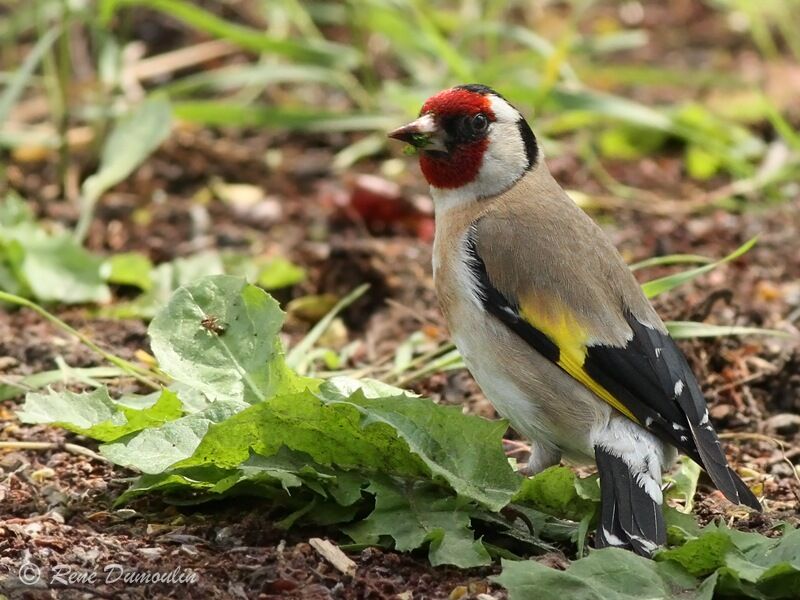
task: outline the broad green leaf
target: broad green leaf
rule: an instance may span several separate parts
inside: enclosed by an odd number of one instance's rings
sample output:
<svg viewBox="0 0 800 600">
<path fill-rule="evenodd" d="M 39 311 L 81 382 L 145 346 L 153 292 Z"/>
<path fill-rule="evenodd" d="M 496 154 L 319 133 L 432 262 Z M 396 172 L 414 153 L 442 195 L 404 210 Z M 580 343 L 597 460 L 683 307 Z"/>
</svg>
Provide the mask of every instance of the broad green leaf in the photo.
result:
<svg viewBox="0 0 800 600">
<path fill-rule="evenodd" d="M 247 406 L 241 402 L 220 400 L 213 403 L 205 410 L 167 422 L 160 426 L 147 428 L 129 438 L 100 446 L 101 453 L 115 464 L 136 469 L 144 473 L 159 474 L 175 463 L 192 455 L 212 423 L 221 423 Z"/>
<path fill-rule="evenodd" d="M 137 287 L 144 291 L 150 290 L 153 286 L 153 281 L 152 277 L 153 265 L 149 258 L 139 252 L 115 254 L 104 263 L 101 269 L 101 273 L 107 282 L 120 285 L 128 285 Z"/>
<path fill-rule="evenodd" d="M 260 270 L 255 283 L 268 290 L 278 289 L 294 285 L 300 283 L 306 279 L 306 271 L 301 267 L 284 258 L 276 257 L 267 260 L 263 264 L 259 265 Z"/>
<path fill-rule="evenodd" d="M 533 561 L 502 561 L 503 571 L 493 579 L 509 591 L 509 600 L 526 600 L 539 597 L 544 589 L 550 597 L 574 600 L 637 600 L 648 599 L 671 600 L 713 600 L 713 587 L 698 590 L 698 581 L 677 565 L 652 561 L 625 550 L 614 548 L 590 551 L 589 556 L 575 561 L 564 571 L 554 569 Z"/>
<path fill-rule="evenodd" d="M 652 154 L 665 143 L 667 137 L 665 133 L 651 128 L 647 128 L 624 126 L 618 126 L 607 130 L 600 134 L 599 141 L 601 156 L 612 159 L 631 160 Z"/>
<path fill-rule="evenodd" d="M 33 212 L 26 202 L 15 193 L 10 192 L 5 195 L 5 199 L 0 204 L 0 228 L 11 228 L 26 223 L 32 223 L 34 220 Z"/>
<path fill-rule="evenodd" d="M 681 456 L 678 460 L 678 465 L 677 470 L 665 476 L 665 480 L 670 482 L 671 485 L 666 494 L 666 498 L 673 498 L 681 501 L 681 506 L 677 509 L 681 512 L 689 514 L 692 512 L 694 495 L 696 494 L 697 485 L 701 470 L 698 464 L 686 456 Z"/>
<path fill-rule="evenodd" d="M 415 483 L 399 484 L 390 480 L 374 479 L 367 491 L 375 495 L 375 509 L 366 519 L 355 525 L 345 528 L 345 532 L 357 543 L 374 544 L 384 535 L 394 538 L 396 549 L 400 551 L 413 550 L 430 541 L 428 556 L 432 565 L 451 564 L 463 568 L 490 564 L 489 554 L 470 528 L 470 514 L 468 508 L 458 503 L 455 497 L 443 493 L 441 489 L 426 483 Z"/>
<path fill-rule="evenodd" d="M 671 561 L 681 564 L 689 572 L 700 575 L 717 572 L 717 591 L 726 596 L 757 598 L 795 598 L 800 580 L 800 529 L 787 528 L 781 538 L 769 538 L 758 533 L 730 530 L 723 526 L 710 525 L 696 538 L 690 540 L 680 547 L 659 552 L 655 559 L 661 561 Z"/>
<path fill-rule="evenodd" d="M 150 276 L 150 285 L 148 290 L 130 302 L 116 303 L 101 310 L 101 314 L 116 318 L 135 318 L 152 319 L 161 308 L 166 305 L 175 290 L 196 280 L 209 275 L 219 275 L 225 273 L 222 256 L 216 251 L 208 251 L 199 253 L 186 257 L 179 257 L 167 263 L 162 263 L 152 270 Z"/>
<path fill-rule="evenodd" d="M 151 97 L 124 116 L 118 121 L 105 143 L 101 154 L 100 165 L 97 172 L 84 181 L 81 191 L 84 201 L 92 201 L 97 198 L 104 192 L 124 179 L 152 153 L 171 132 L 171 112 L 169 102 L 161 97 Z"/>
<path fill-rule="evenodd" d="M 423 398 L 410 398 L 406 396 L 367 398 L 363 392 L 357 392 L 344 401 L 334 398 L 328 401 L 334 405 L 342 404 L 356 407 L 363 415 L 362 425 L 385 424 L 393 428 L 407 443 L 411 451 L 422 459 L 434 475 L 446 480 L 460 496 L 475 500 L 494 510 L 498 510 L 509 503 L 523 481 L 511 468 L 502 450 L 502 437 L 507 426 L 504 421 L 490 421 L 477 417 L 466 415 L 457 407 L 439 406 Z M 325 383 L 319 392 L 325 396 L 329 387 Z"/>
<path fill-rule="evenodd" d="M 263 456 L 271 456 L 282 446 L 308 454 L 318 464 L 369 473 L 377 472 L 409 478 L 429 478 L 435 474 L 463 496 L 497 510 L 506 504 L 519 486 L 519 477 L 513 473 L 502 452 L 501 439 L 506 424 L 463 415 L 456 407 L 441 407 L 427 400 L 404 397 L 368 399 L 359 391 L 343 401 L 335 394 L 324 400 L 307 391 L 298 394 L 277 396 L 251 407 L 227 421 L 212 428 L 192 457 L 177 466 L 182 467 L 212 464 L 225 468 L 236 467 L 247 458 L 250 449 Z"/>
<path fill-rule="evenodd" d="M 703 148 L 694 144 L 687 145 L 684 159 L 689 176 L 695 179 L 703 181 L 707 180 L 714 176 L 720 169 L 723 165 L 719 157 Z"/>
<path fill-rule="evenodd" d="M 317 464 L 373 472 L 380 471 L 410 477 L 422 477 L 430 473 L 421 459 L 409 451 L 407 443 L 389 426 L 378 424 L 363 426 L 360 411 L 348 404 L 327 404 L 308 390 L 297 394 L 279 395 L 253 405 L 230 419 L 213 427 L 192 456 L 177 466 L 184 467 L 211 464 L 225 468 L 235 468 L 249 457 L 250 449 L 261 456 L 272 456 L 283 446 L 292 450 L 308 454 Z"/>
<path fill-rule="evenodd" d="M 707 576 L 726 564 L 726 558 L 728 554 L 737 551 L 736 547 L 728 534 L 722 531 L 706 531 L 698 538 L 690 540 L 678 548 L 663 550 L 658 553 L 658 560 L 676 562 L 685 568 L 691 574 L 697 576 Z"/>
<path fill-rule="evenodd" d="M 166 422 L 178 418 L 182 413 L 181 403 L 175 395 L 167 390 L 137 399 L 129 398 L 128 403 L 136 403 L 135 407 L 127 406 L 124 398 L 118 401 L 111 400 L 107 388 L 101 388 L 87 393 L 77 393 L 66 391 L 58 392 L 51 390 L 47 393 L 29 393 L 21 410 L 17 413 L 20 420 L 25 423 L 44 423 L 55 424 L 71 431 L 103 441 L 112 441 L 131 433 L 159 426 Z"/>
<path fill-rule="evenodd" d="M 283 314 L 276 301 L 259 288 L 246 283 L 244 279 L 225 275 L 207 277 L 176 290 L 169 302 L 155 317 L 149 327 L 152 350 L 161 368 L 174 379 L 198 390 L 212 400 L 244 401 L 250 403 L 261 401 L 280 391 L 286 391 L 297 385 L 296 377 L 284 367 L 278 335 L 283 322 Z"/>
<path fill-rule="evenodd" d="M 648 298 L 652 298 L 672 289 L 697 277 L 714 269 L 720 265 L 738 258 L 750 250 L 757 241 L 757 237 L 754 237 L 727 256 L 715 262 L 699 267 L 682 272 L 660 278 L 644 283 L 642 288 Z"/>
<path fill-rule="evenodd" d="M 64 234 L 49 235 L 35 223 L 23 221 L 12 226 L 0 227 L 0 264 L 4 262 L 8 271 L 9 284 L 12 276 L 16 281 L 19 290 L 41 302 L 82 303 L 91 302 L 104 303 L 110 301 L 110 292 L 101 275 L 102 259 L 91 254 L 75 242 L 72 237 Z M 6 291 L 14 291 L 5 285 Z"/>
<path fill-rule="evenodd" d="M 761 328 L 742 326 L 733 326 L 715 325 L 689 321 L 672 321 L 664 323 L 674 339 L 733 336 L 738 335 L 766 335 L 776 337 L 787 337 L 791 335 L 786 332 L 772 329 Z"/>
<path fill-rule="evenodd" d="M 591 478 L 591 486 L 587 481 L 579 480 L 572 470 L 567 467 L 559 466 L 553 466 L 532 477 L 525 479 L 519 491 L 514 497 L 514 502 L 530 505 L 539 510 L 558 517 L 578 521 L 594 514 L 599 496 L 599 489 L 596 482 L 596 478 Z"/>
<path fill-rule="evenodd" d="M 303 268 L 280 256 L 270 257 L 253 257 L 245 254 L 235 253 L 222 253 L 221 258 L 225 273 L 244 277 L 251 283 L 257 284 L 267 290 L 279 289 L 297 284 L 305 280 L 307 272 Z"/>
</svg>

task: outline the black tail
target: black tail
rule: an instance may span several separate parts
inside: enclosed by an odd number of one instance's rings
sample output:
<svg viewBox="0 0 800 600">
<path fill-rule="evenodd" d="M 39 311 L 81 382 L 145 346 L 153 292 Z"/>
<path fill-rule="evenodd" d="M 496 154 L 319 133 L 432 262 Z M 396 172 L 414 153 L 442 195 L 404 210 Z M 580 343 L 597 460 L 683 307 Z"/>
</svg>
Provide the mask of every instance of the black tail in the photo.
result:
<svg viewBox="0 0 800 600">
<path fill-rule="evenodd" d="M 754 494 L 728 464 L 718 437 L 710 423 L 706 421 L 704 425 L 694 427 L 690 425 L 697 449 L 698 457 L 691 457 L 704 468 L 717 488 L 721 491 L 726 498 L 732 502 L 748 506 L 761 512 L 762 507 Z"/>
<path fill-rule="evenodd" d="M 658 547 L 666 542 L 666 531 L 662 510 L 661 502 L 656 502 L 639 482 L 624 461 L 610 453 L 600 446 L 595 446 L 595 456 L 600 478 L 601 494 L 601 517 L 596 536 L 596 548 L 612 546 L 630 549 L 640 555 L 649 557 Z"/>
</svg>

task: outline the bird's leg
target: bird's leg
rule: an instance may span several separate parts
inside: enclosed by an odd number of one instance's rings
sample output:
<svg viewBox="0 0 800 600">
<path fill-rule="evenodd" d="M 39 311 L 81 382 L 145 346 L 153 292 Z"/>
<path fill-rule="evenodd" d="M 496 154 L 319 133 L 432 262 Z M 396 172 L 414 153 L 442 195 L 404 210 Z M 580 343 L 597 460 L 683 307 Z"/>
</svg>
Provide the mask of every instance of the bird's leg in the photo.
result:
<svg viewBox="0 0 800 600">
<path fill-rule="evenodd" d="M 520 469 L 520 473 L 529 476 L 533 476 L 549 467 L 559 464 L 561 459 L 561 452 L 552 446 L 543 444 L 539 442 L 532 442 L 531 447 L 531 455 L 526 466 Z"/>
</svg>

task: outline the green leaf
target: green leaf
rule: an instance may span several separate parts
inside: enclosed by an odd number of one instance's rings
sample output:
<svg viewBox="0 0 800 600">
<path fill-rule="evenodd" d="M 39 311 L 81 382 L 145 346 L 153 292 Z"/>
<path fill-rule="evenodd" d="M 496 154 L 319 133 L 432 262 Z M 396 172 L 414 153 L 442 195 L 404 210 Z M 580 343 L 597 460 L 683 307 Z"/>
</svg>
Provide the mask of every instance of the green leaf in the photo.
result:
<svg viewBox="0 0 800 600">
<path fill-rule="evenodd" d="M 694 495 L 696 494 L 697 485 L 701 470 L 698 464 L 686 456 L 681 456 L 678 460 L 678 467 L 676 471 L 665 476 L 665 481 L 669 481 L 672 484 L 666 494 L 666 498 L 678 499 L 682 502 L 679 511 L 688 514 L 692 513 Z"/>
<path fill-rule="evenodd" d="M 713 263 L 650 281 L 643 284 L 642 288 L 648 298 L 652 298 L 672 289 L 697 277 L 714 269 L 722 264 L 729 262 L 738 258 L 750 250 L 757 241 L 757 237 L 754 237 L 725 257 Z"/>
<path fill-rule="evenodd" d="M 137 318 L 152 319 L 159 310 L 167 304 L 173 292 L 179 288 L 205 276 L 222 274 L 226 271 L 221 255 L 213 250 L 199 253 L 186 257 L 179 257 L 167 263 L 162 263 L 152 270 L 148 290 L 130 302 L 116 303 L 101 310 L 102 315 L 117 318 Z"/>
<path fill-rule="evenodd" d="M 92 201 L 97 198 L 104 192 L 124 179 L 151 153 L 158 147 L 171 131 L 171 111 L 169 102 L 165 98 L 156 96 L 148 99 L 119 120 L 104 144 L 100 160 L 100 165 L 97 172 L 84 181 L 81 191 L 84 201 Z"/>
<path fill-rule="evenodd" d="M 259 288 L 238 277 L 219 275 L 206 277 L 176 290 L 169 302 L 155 317 L 149 327 L 152 350 L 161 368 L 175 380 L 200 391 L 211 400 L 220 399 L 252 403 L 268 398 L 280 390 L 286 391 L 299 384 L 283 363 L 280 344 L 277 336 L 283 322 L 283 314 L 276 301 Z"/>
<path fill-rule="evenodd" d="M 101 275 L 102 259 L 91 254 L 75 242 L 70 236 L 63 234 L 49 235 L 36 224 L 23 221 L 12 226 L 0 227 L 0 264 L 5 263 L 8 281 L 3 285 L 3 289 L 14 292 L 12 288 L 16 283 L 17 291 L 43 302 L 60 302 L 69 304 L 91 302 L 103 303 L 110 301 L 110 292 Z"/>
<path fill-rule="evenodd" d="M 103 455 L 117 465 L 133 468 L 145 473 L 158 474 L 179 461 L 191 456 L 205 435 L 212 423 L 219 423 L 227 420 L 233 415 L 242 410 L 246 405 L 240 402 L 219 400 L 210 405 L 205 410 L 167 422 L 160 426 L 145 429 L 130 438 L 101 446 L 100 450 Z"/>
<path fill-rule="evenodd" d="M 565 571 L 556 570 L 533 561 L 502 561 L 503 571 L 493 579 L 509 591 L 509 600 L 524 600 L 540 597 L 542 590 L 546 590 L 547 596 L 575 600 L 640 600 L 644 598 L 664 600 L 713 600 L 713 588 L 697 589 L 697 580 L 675 565 L 652 561 L 625 550 L 613 548 L 591 551 L 588 557 L 574 561 Z"/>
<path fill-rule="evenodd" d="M 561 466 L 553 466 L 530 478 L 525 479 L 519 491 L 514 497 L 514 502 L 530 505 L 539 510 L 558 517 L 578 521 L 594 514 L 599 497 L 599 489 L 595 478 L 579 479 L 570 468 Z"/>
<path fill-rule="evenodd" d="M 457 407 L 438 406 L 423 398 L 410 398 L 405 394 L 394 397 L 367 397 L 361 390 L 344 400 L 337 399 L 334 393 L 329 402 L 334 405 L 342 404 L 356 407 L 363 415 L 362 425 L 390 425 L 407 444 L 410 450 L 424 461 L 434 475 L 446 480 L 459 495 L 476 501 L 494 510 L 499 510 L 511 500 L 523 481 L 511 468 L 502 450 L 502 437 L 507 426 L 504 421 L 490 421 L 477 417 L 466 415 Z M 333 387 L 329 381 L 321 387 L 320 393 L 326 396 Z"/>
<path fill-rule="evenodd" d="M 102 274 L 108 283 L 134 286 L 146 291 L 150 290 L 153 286 L 152 272 L 153 266 L 149 258 L 139 252 L 115 254 L 104 263 L 101 269 Z"/>
<path fill-rule="evenodd" d="M 470 526 L 470 516 L 468 508 L 459 504 L 454 496 L 443 494 L 441 489 L 424 482 L 410 483 L 402 485 L 387 479 L 374 479 L 367 490 L 375 496 L 375 510 L 364 520 L 343 530 L 357 543 L 376 544 L 382 536 L 391 536 L 395 541 L 395 548 L 400 551 L 409 551 L 420 547 L 426 542 L 430 542 L 428 556 L 432 565 L 450 564 L 463 568 L 490 564 L 490 556 L 480 541 L 476 541 Z"/>
<path fill-rule="evenodd" d="M 667 138 L 666 133 L 650 128 L 633 127 L 621 125 L 604 131 L 600 134 L 599 141 L 601 156 L 612 159 L 631 160 L 652 154 L 664 144 Z"/>
<path fill-rule="evenodd" d="M 267 260 L 263 264 L 259 265 L 260 269 L 256 282 L 258 285 L 268 290 L 278 289 L 291 286 L 300 283 L 306 279 L 306 271 L 301 267 L 284 258 L 276 257 Z"/>
<path fill-rule="evenodd" d="M 684 158 L 689 176 L 695 179 L 703 181 L 707 180 L 714 176 L 720 169 L 724 165 L 718 156 L 697 145 L 689 144 L 686 149 Z"/>
<path fill-rule="evenodd" d="M 184 467 L 212 464 L 225 468 L 234 468 L 248 457 L 250 448 L 262 456 L 271 456 L 282 446 L 308 454 L 318 464 L 369 473 L 380 473 L 412 478 L 430 478 L 433 474 L 445 481 L 462 496 L 497 510 L 507 503 L 518 487 L 520 478 L 513 473 L 502 452 L 501 439 L 506 424 L 463 415 L 456 407 L 442 407 L 424 399 L 409 398 L 405 395 L 389 398 L 366 398 L 360 390 L 344 401 L 334 393 L 323 391 L 324 400 L 308 391 L 291 395 L 280 395 L 255 405 L 211 429 L 193 456 L 177 466 Z"/>
<path fill-rule="evenodd" d="M 730 553 L 736 551 L 736 547 L 727 533 L 720 531 L 706 531 L 698 538 L 687 541 L 684 545 L 678 548 L 663 550 L 658 553 L 658 560 L 668 560 L 676 562 L 683 566 L 690 574 L 697 576 L 707 576 L 726 564 L 726 556 Z"/>
<path fill-rule="evenodd" d="M 672 561 L 682 565 L 690 573 L 701 575 L 714 572 L 718 574 L 717 591 L 726 596 L 757 598 L 795 598 L 800 580 L 800 530 L 791 528 L 787 529 L 782 537 L 775 539 L 755 533 L 730 530 L 723 526 L 709 525 L 697 538 L 689 540 L 681 547 L 659 552 L 656 556 L 657 561 Z"/>
<path fill-rule="evenodd" d="M 422 460 L 409 452 L 407 444 L 389 427 L 376 425 L 362 428 L 360 413 L 353 407 L 346 405 L 327 405 L 309 390 L 294 394 L 278 395 L 256 404 L 211 429 L 192 457 L 178 466 L 183 467 L 212 464 L 224 468 L 235 468 L 249 457 L 250 449 L 263 456 L 272 456 L 283 446 L 309 455 L 317 464 L 366 471 L 382 471 L 401 475 L 421 477 L 428 472 Z"/>
<path fill-rule="evenodd" d="M 726 326 L 707 324 L 699 322 L 685 321 L 672 321 L 664 323 L 674 339 L 679 339 L 709 337 L 717 337 L 741 335 L 766 335 L 776 337 L 788 337 L 790 334 L 786 332 L 777 330 L 743 326 Z"/>
<path fill-rule="evenodd" d="M 66 391 L 57 392 L 52 390 L 47 393 L 29 393 L 22 408 L 17 414 L 20 420 L 25 423 L 44 423 L 55 424 L 71 431 L 103 441 L 111 441 L 136 431 L 159 426 L 168 421 L 179 418 L 182 413 L 181 403 L 173 393 L 167 390 L 142 397 L 128 397 L 115 401 L 111 399 L 106 388 L 100 388 L 89 393 L 77 393 Z"/>
<path fill-rule="evenodd" d="M 168 136 L 171 130 L 171 110 L 169 102 L 163 97 L 155 96 L 148 99 L 119 120 L 104 144 L 97 172 L 85 180 L 81 188 L 81 214 L 75 232 L 76 240 L 82 240 L 87 232 L 94 204 L 103 193 L 130 175 Z"/>
</svg>

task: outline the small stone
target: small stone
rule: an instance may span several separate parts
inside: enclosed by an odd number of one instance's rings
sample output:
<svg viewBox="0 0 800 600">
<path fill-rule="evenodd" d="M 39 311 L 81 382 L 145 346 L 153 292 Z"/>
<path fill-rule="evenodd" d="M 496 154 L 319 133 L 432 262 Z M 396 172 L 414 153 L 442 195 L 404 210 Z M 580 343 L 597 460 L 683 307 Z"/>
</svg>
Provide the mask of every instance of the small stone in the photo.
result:
<svg viewBox="0 0 800 600">
<path fill-rule="evenodd" d="M 794 476 L 794 469 L 790 465 L 782 461 L 775 464 L 770 467 L 770 474 L 781 478 L 792 477 Z"/>
<path fill-rule="evenodd" d="M 146 547 L 138 549 L 138 553 L 147 558 L 154 559 L 160 558 L 163 553 L 163 549 L 156 547 Z"/>
<path fill-rule="evenodd" d="M 788 413 L 781 413 L 768 418 L 764 424 L 766 431 L 777 434 L 784 435 L 792 435 L 800 431 L 800 415 Z"/>
<path fill-rule="evenodd" d="M 711 418 L 716 421 L 725 421 L 734 415 L 736 410 L 733 406 L 726 404 L 717 404 L 709 408 L 709 413 Z"/>
</svg>

